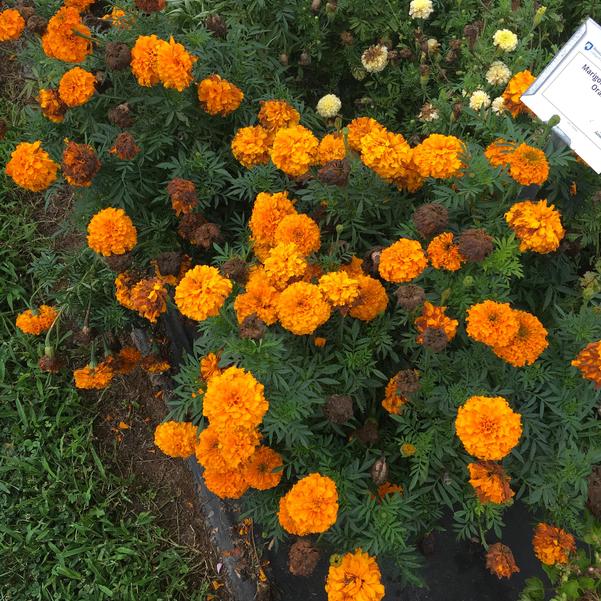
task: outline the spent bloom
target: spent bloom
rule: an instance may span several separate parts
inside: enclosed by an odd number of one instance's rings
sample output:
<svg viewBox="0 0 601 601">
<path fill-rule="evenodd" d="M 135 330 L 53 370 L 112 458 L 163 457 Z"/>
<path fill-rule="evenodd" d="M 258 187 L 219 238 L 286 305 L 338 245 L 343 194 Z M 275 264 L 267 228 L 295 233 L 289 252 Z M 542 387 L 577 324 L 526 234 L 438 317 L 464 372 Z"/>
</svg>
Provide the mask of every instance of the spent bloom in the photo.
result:
<svg viewBox="0 0 601 601">
<path fill-rule="evenodd" d="M 507 29 L 500 29 L 502 30 L 497 30 L 493 36 L 493 42 L 495 46 L 499 47 L 502 51 L 506 52 L 510 52 L 516 49 L 518 42 L 518 38 L 516 34 L 511 31 Z"/>
<path fill-rule="evenodd" d="M 534 531 L 533 542 L 534 552 L 537 558 L 545 565 L 566 564 L 571 553 L 575 551 L 575 539 L 571 534 L 558 527 L 543 523 L 538 523 Z"/>
<path fill-rule="evenodd" d="M 516 564 L 512 551 L 505 545 L 501 543 L 493 543 L 488 549 L 486 556 L 486 566 L 492 574 L 497 576 L 499 578 L 510 578 L 512 574 L 520 571 Z"/>
<path fill-rule="evenodd" d="M 388 50 L 386 46 L 382 45 L 373 45 L 364 51 L 361 57 L 362 64 L 366 71 L 370 73 L 382 72 L 388 63 Z"/>
<path fill-rule="evenodd" d="M 319 99 L 316 108 L 317 113 L 321 116 L 325 118 L 331 118 L 336 116 L 340 110 L 342 105 L 341 101 L 337 95 L 333 94 L 328 94 Z"/>
</svg>

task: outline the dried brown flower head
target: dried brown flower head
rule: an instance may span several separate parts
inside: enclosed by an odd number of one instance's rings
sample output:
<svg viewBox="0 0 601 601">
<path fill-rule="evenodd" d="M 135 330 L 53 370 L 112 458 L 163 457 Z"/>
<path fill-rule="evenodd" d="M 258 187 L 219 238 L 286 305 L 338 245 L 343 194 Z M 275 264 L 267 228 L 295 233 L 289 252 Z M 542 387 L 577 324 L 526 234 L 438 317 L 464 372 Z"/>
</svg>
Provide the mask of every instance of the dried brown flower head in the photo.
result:
<svg viewBox="0 0 601 601">
<path fill-rule="evenodd" d="M 473 228 L 466 230 L 460 234 L 457 243 L 461 254 L 468 262 L 478 262 L 483 260 L 493 251 L 493 239 L 485 230 Z"/>
</svg>

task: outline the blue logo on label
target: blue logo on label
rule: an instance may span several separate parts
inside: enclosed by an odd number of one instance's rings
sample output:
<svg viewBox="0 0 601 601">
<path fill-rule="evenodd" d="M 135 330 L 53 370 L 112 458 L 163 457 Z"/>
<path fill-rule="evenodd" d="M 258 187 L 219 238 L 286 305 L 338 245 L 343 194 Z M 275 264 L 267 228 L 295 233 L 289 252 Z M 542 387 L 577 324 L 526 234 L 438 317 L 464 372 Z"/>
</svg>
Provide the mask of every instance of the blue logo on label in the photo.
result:
<svg viewBox="0 0 601 601">
<path fill-rule="evenodd" d="M 587 51 L 592 49 L 593 47 L 593 43 L 589 41 L 590 42 L 586 42 L 585 47 L 584 47 Z"/>
</svg>

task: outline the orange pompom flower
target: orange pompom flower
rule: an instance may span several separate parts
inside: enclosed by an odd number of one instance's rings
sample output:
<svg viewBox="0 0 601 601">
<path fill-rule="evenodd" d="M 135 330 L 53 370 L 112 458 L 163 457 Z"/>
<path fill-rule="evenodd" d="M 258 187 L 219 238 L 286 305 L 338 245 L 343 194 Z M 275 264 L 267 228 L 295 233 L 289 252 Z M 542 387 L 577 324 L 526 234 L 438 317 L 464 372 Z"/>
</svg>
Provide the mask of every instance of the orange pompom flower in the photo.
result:
<svg viewBox="0 0 601 601">
<path fill-rule="evenodd" d="M 74 67 L 65 73 L 61 78 L 58 89 L 61 100 L 69 107 L 75 107 L 83 105 L 91 99 L 95 92 L 95 78 L 93 74 L 79 67 Z"/>
<path fill-rule="evenodd" d="M 534 82 L 535 78 L 528 69 L 514 75 L 508 83 L 502 95 L 504 102 L 504 108 L 509 111 L 514 118 L 524 112 L 530 113 L 529 109 L 521 102 L 521 98 L 524 93 Z"/>
<path fill-rule="evenodd" d="M 62 162 L 61 166 L 63 174 L 68 183 L 77 187 L 87 187 L 91 185 L 91 181 L 100 169 L 101 165 L 92 146 L 85 144 L 78 144 L 65 138 L 65 148 L 63 152 Z"/>
<path fill-rule="evenodd" d="M 499 397 L 471 396 L 458 410 L 455 426 L 457 435 L 468 453 L 482 460 L 501 460 L 518 444 L 522 432 L 521 415 L 512 411 L 506 399 Z"/>
<path fill-rule="evenodd" d="M 54 89 L 40 89 L 38 96 L 38 102 L 42 111 L 42 114 L 52 122 L 59 123 L 63 121 L 68 107 L 61 99 L 58 90 Z"/>
<path fill-rule="evenodd" d="M 252 429 L 233 427 L 229 427 L 219 433 L 220 450 L 223 458 L 228 468 L 234 468 L 243 469 L 243 464 L 250 459 L 259 443 L 261 439 L 261 436 L 257 429 Z"/>
<path fill-rule="evenodd" d="M 8 9 L 0 11 L 0 43 L 10 41 L 17 40 L 20 36 L 24 29 L 26 24 L 25 21 L 17 9 Z"/>
<path fill-rule="evenodd" d="M 121 255 L 132 250 L 135 246 L 137 242 L 137 231 L 132 221 L 122 208 L 117 209 L 110 207 L 100 211 L 93 216 L 88 225 L 88 231 L 87 242 L 89 247 L 96 252 L 104 256 Z"/>
<path fill-rule="evenodd" d="M 219 366 L 220 358 L 220 354 L 210 353 L 205 356 L 201 358 L 199 366 L 200 375 L 205 382 L 207 382 L 216 375 L 220 375 L 223 370 Z"/>
<path fill-rule="evenodd" d="M 279 290 L 285 288 L 289 282 L 298 280 L 303 276 L 306 271 L 308 266 L 306 261 L 294 243 L 280 243 L 271 249 L 267 257 L 264 261 L 264 270 L 271 283 Z"/>
<path fill-rule="evenodd" d="M 232 290 L 232 282 L 221 275 L 215 267 L 204 265 L 198 265 L 187 272 L 181 280 L 175 290 L 175 301 L 181 313 L 187 317 L 200 321 L 217 315 Z"/>
<path fill-rule="evenodd" d="M 319 288 L 328 302 L 335 307 L 344 307 L 348 308 L 352 307 L 354 302 L 358 299 L 360 290 L 358 280 L 350 277 L 345 271 L 328 272 L 319 278 Z"/>
<path fill-rule="evenodd" d="M 79 11 L 72 7 L 62 7 L 48 22 L 46 31 L 42 37 L 42 47 L 44 52 L 48 57 L 71 63 L 83 62 L 92 51 L 91 32 L 89 28 L 83 24 Z"/>
<path fill-rule="evenodd" d="M 571 365 L 579 369 L 583 377 L 595 383 L 596 388 L 601 388 L 601 341 L 590 343 L 583 349 L 580 352 L 574 360 L 572 360 Z"/>
<path fill-rule="evenodd" d="M 375 558 L 357 548 L 354 553 L 346 553 L 341 560 L 330 565 L 326 582 L 325 589 L 328 596 L 328 601 L 379 601 L 384 597 L 385 589 L 381 582 L 381 574 Z"/>
<path fill-rule="evenodd" d="M 82 12 L 86 10 L 89 6 L 93 4 L 96 0 L 64 0 L 64 5 L 69 7 L 73 7 Z"/>
<path fill-rule="evenodd" d="M 53 161 L 45 150 L 41 146 L 41 141 L 36 141 L 32 143 L 21 142 L 11 154 L 11 158 L 6 165 L 6 172 L 18 186 L 33 192 L 39 192 L 46 189 L 55 181 L 57 176 L 58 164 Z"/>
<path fill-rule="evenodd" d="M 424 341 L 424 332 L 429 328 L 442 330 L 445 334 L 449 342 L 455 337 L 458 325 L 458 320 L 451 319 L 445 314 L 446 310 L 446 306 L 435 306 L 426 300 L 423 304 L 422 314 L 415 319 L 415 324 L 418 334 L 416 341 L 422 345 Z"/>
<path fill-rule="evenodd" d="M 398 393 L 398 373 L 388 381 L 385 390 L 385 396 L 382 402 L 382 407 L 389 413 L 398 415 L 401 413 L 401 409 L 410 399 Z"/>
<path fill-rule="evenodd" d="M 128 374 L 134 371 L 137 366 L 139 365 L 142 360 L 142 354 L 134 346 L 126 346 L 119 350 L 117 354 L 110 357 L 109 365 L 113 370 L 115 374 Z"/>
<path fill-rule="evenodd" d="M 153 86 L 159 83 L 160 79 L 157 66 L 157 59 L 158 47 L 166 43 L 153 34 L 149 36 L 139 36 L 136 41 L 131 51 L 131 66 L 132 72 L 140 86 L 149 87 Z"/>
<path fill-rule="evenodd" d="M 499 138 L 486 147 L 484 154 L 489 163 L 494 167 L 507 167 L 510 162 L 510 157 L 517 147 L 517 144 Z"/>
<path fill-rule="evenodd" d="M 411 148 L 402 135 L 375 128 L 370 132 L 364 135 L 361 140 L 361 161 L 386 181 L 391 181 L 404 176 L 407 172 L 406 165 L 410 162 L 412 154 Z"/>
<path fill-rule="evenodd" d="M 197 441 L 197 427 L 193 424 L 189 422 L 184 422 L 168 421 L 159 424 L 155 429 L 154 438 L 154 443 L 162 452 L 171 457 L 186 459 L 194 454 Z"/>
<path fill-rule="evenodd" d="M 338 510 L 338 494 L 335 482 L 330 478 L 316 473 L 312 473 L 297 482 L 285 496 L 281 497 L 278 516 L 280 523 L 287 532 L 301 536 L 325 532 L 336 522 Z"/>
<path fill-rule="evenodd" d="M 304 282 L 297 282 L 287 287 L 280 295 L 277 301 L 277 313 L 281 324 L 284 328 L 297 335 L 311 334 L 328 320 L 331 314 L 331 307 L 324 299 L 320 288 L 316 285 Z"/>
<path fill-rule="evenodd" d="M 42 305 L 33 310 L 29 309 L 19 314 L 16 319 L 16 325 L 23 333 L 33 335 L 38 335 L 47 331 L 51 327 L 58 315 L 58 313 L 54 307 L 46 305 Z"/>
<path fill-rule="evenodd" d="M 545 199 L 538 202 L 526 201 L 515 203 L 505 215 L 505 219 L 510 227 L 514 230 L 520 241 L 520 248 L 522 252 L 529 250 L 543 254 L 555 251 L 566 233 L 561 223 L 560 214 L 553 205 L 548 205 Z"/>
<path fill-rule="evenodd" d="M 381 277 L 387 281 L 397 283 L 408 282 L 418 277 L 428 265 L 428 261 L 426 256 L 419 241 L 402 238 L 382 251 L 380 257 L 378 269 Z"/>
<path fill-rule="evenodd" d="M 304 256 L 307 256 L 319 250 L 320 244 L 320 229 L 316 222 L 308 216 L 304 214 L 293 213 L 283 217 L 277 225 L 273 239 L 274 244 L 285 243 L 292 243 L 296 245 L 298 252 Z"/>
<path fill-rule="evenodd" d="M 317 153 L 317 164 L 321 165 L 334 160 L 341 160 L 345 158 L 346 154 L 346 150 L 343 136 L 339 133 L 332 133 L 326 135 L 320 140 Z"/>
<path fill-rule="evenodd" d="M 281 100 L 269 100 L 265 101 L 261 101 L 261 107 L 258 115 L 258 119 L 261 125 L 268 131 L 273 133 L 279 129 L 286 128 L 296 125 L 300 122 L 300 114 L 289 104 L 285 101 Z"/>
<path fill-rule="evenodd" d="M 277 452 L 266 446 L 261 446 L 256 449 L 254 453 L 243 467 L 243 476 L 250 486 L 258 490 L 267 490 L 273 488 L 279 484 L 283 474 L 282 468 L 283 464 L 282 458 Z"/>
<path fill-rule="evenodd" d="M 492 574 L 497 576 L 499 578 L 510 578 L 512 574 L 520 571 L 515 562 L 513 554 L 509 548 L 501 543 L 495 543 L 490 546 L 486 554 L 486 566 Z"/>
<path fill-rule="evenodd" d="M 198 58 L 187 52 L 183 45 L 175 42 L 171 35 L 169 42 L 165 42 L 158 44 L 156 51 L 156 67 L 159 78 L 165 88 L 175 89 L 180 93 L 191 84 L 193 79 L 192 74 L 192 67 Z"/>
<path fill-rule="evenodd" d="M 114 373 L 108 362 L 103 362 L 96 365 L 89 364 L 83 368 L 78 369 L 73 372 L 74 380 L 76 388 L 80 389 L 95 390 L 100 390 L 106 388 L 111 382 L 114 376 Z"/>
<path fill-rule="evenodd" d="M 492 503 L 501 504 L 505 503 L 513 497 L 514 493 L 510 487 L 510 479 L 501 465 L 488 461 L 483 462 L 473 463 L 467 464 L 470 477 L 469 481 L 475 491 L 479 501 L 482 503 Z"/>
<path fill-rule="evenodd" d="M 502 347 L 509 345 L 519 332 L 519 322 L 515 312 L 508 303 L 501 303 L 489 300 L 471 306 L 467 311 L 466 326 L 467 333 L 472 339 L 490 346 Z"/>
<path fill-rule="evenodd" d="M 457 271 L 466 260 L 461 254 L 459 248 L 454 242 L 454 235 L 450 232 L 445 232 L 435 237 L 429 244 L 427 249 L 428 257 L 432 266 L 436 269 L 442 269 L 450 271 Z"/>
<path fill-rule="evenodd" d="M 369 134 L 375 131 L 384 134 L 387 129 L 374 119 L 369 117 L 359 117 L 354 119 L 349 123 L 347 128 L 348 132 L 347 139 L 349 145 L 351 149 L 357 152 L 361 152 L 362 145 L 362 141 L 365 135 Z"/>
<path fill-rule="evenodd" d="M 254 203 L 250 219 L 248 224 L 251 231 L 251 239 L 255 244 L 268 246 L 270 247 L 276 244 L 275 234 L 280 223 L 285 216 L 296 214 L 296 211 L 292 202 L 288 197 L 288 192 L 281 192 L 272 194 L 264 192 L 260 192 L 257 196 Z"/>
<path fill-rule="evenodd" d="M 246 318 L 254 314 L 267 325 L 273 325 L 277 320 L 277 302 L 280 292 L 272 285 L 263 268 L 256 268 L 251 271 L 246 286 L 245 292 L 237 296 L 234 302 L 234 309 L 239 323 L 242 324 Z"/>
<path fill-rule="evenodd" d="M 249 169 L 257 165 L 267 164 L 270 159 L 270 149 L 268 132 L 261 126 L 251 126 L 238 129 L 231 143 L 231 147 L 233 155 L 243 166 Z"/>
<path fill-rule="evenodd" d="M 569 559 L 569 555 L 576 549 L 574 536 L 558 527 L 543 523 L 538 523 L 535 529 L 533 539 L 533 546 L 536 557 L 545 565 L 566 564 Z"/>
<path fill-rule="evenodd" d="M 225 116 L 236 110 L 240 105 L 244 97 L 243 92 L 237 86 L 215 74 L 202 80 L 198 85 L 197 92 L 199 100 L 204 109 L 208 114 Z"/>
<path fill-rule="evenodd" d="M 195 455 L 197 460 L 205 469 L 218 470 L 225 469 L 227 466 L 220 449 L 220 435 L 215 428 L 210 425 L 200 433 L 198 441 L 195 447 Z"/>
<path fill-rule="evenodd" d="M 304 175 L 315 162 L 319 143 L 317 139 L 310 130 L 300 125 L 294 125 L 289 127 L 280 129 L 276 132 L 270 153 L 271 159 L 275 166 L 291 177 L 298 177 Z"/>
<path fill-rule="evenodd" d="M 130 29 L 134 22 L 133 17 L 129 15 L 122 9 L 113 6 L 111 12 L 103 15 L 102 20 L 110 22 L 111 26 L 117 29 L 126 30 Z"/>
<path fill-rule="evenodd" d="M 514 310 L 514 315 L 517 319 L 519 326 L 517 333 L 506 346 L 500 346 L 496 345 L 492 347 L 493 352 L 500 358 L 512 365 L 516 367 L 521 367 L 525 365 L 531 365 L 542 353 L 548 347 L 547 335 L 547 331 L 537 317 L 526 311 L 522 311 Z"/>
<path fill-rule="evenodd" d="M 212 467 L 204 469 L 203 478 L 207 487 L 212 493 L 221 498 L 228 499 L 238 499 L 248 490 L 249 486 L 239 468 L 217 468 Z"/>
<path fill-rule="evenodd" d="M 514 180 L 522 185 L 541 185 L 547 180 L 549 173 L 549 165 L 545 153 L 541 150 L 526 144 L 521 144 L 508 156 L 509 162 L 509 174 Z"/>
<path fill-rule="evenodd" d="M 358 280 L 359 290 L 359 294 L 350 310 L 349 315 L 362 321 L 371 321 L 386 310 L 388 303 L 388 297 L 385 289 L 379 280 L 366 275 L 358 275 L 354 277 Z"/>
<path fill-rule="evenodd" d="M 466 148 L 463 142 L 454 136 L 447 136 L 439 134 L 432 134 L 420 144 L 414 148 L 412 158 L 417 170 L 422 177 L 429 177 L 447 179 L 453 177 L 460 176 L 465 165 L 463 161 L 463 156 L 466 151 Z"/>
</svg>

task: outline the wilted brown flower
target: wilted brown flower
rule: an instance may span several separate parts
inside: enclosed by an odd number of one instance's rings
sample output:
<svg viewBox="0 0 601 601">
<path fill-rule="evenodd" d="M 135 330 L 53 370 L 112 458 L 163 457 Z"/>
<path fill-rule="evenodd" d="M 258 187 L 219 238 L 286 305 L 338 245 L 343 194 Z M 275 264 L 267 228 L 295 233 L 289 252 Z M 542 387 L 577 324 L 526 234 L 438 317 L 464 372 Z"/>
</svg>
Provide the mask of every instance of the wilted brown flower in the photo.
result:
<svg viewBox="0 0 601 601">
<path fill-rule="evenodd" d="M 354 434 L 359 441 L 364 444 L 367 445 L 375 444 L 379 439 L 379 432 L 378 425 L 376 421 L 372 419 L 368 419 L 361 427 L 356 429 Z"/>
<path fill-rule="evenodd" d="M 173 208 L 177 216 L 190 213 L 198 204 L 198 199 L 195 185 L 193 181 L 180 178 L 174 178 L 167 184 L 167 191 L 170 197 Z"/>
<path fill-rule="evenodd" d="M 239 326 L 239 336 L 244 339 L 259 340 L 262 338 L 266 330 L 266 324 L 254 313 L 251 315 L 247 316 Z"/>
<path fill-rule="evenodd" d="M 439 352 L 445 349 L 448 343 L 448 337 L 442 328 L 428 327 L 423 331 L 423 346 L 434 352 Z"/>
<path fill-rule="evenodd" d="M 395 377 L 396 388 L 399 395 L 403 396 L 417 392 L 420 386 L 419 373 L 416 369 L 406 369 L 398 372 Z"/>
<path fill-rule="evenodd" d="M 134 122 L 132 111 L 127 103 L 124 103 L 112 108 L 108 112 L 108 116 L 109 122 L 123 129 L 131 128 Z"/>
<path fill-rule="evenodd" d="M 213 223 L 206 223 L 196 228 L 192 234 L 190 241 L 192 244 L 200 247 L 206 250 L 210 249 L 213 245 L 214 242 L 218 241 L 221 237 L 221 232 L 219 226 Z"/>
<path fill-rule="evenodd" d="M 468 262 L 478 262 L 483 260 L 493 251 L 493 239 L 485 230 L 473 228 L 466 230 L 460 234 L 457 243 L 460 253 Z"/>
<path fill-rule="evenodd" d="M 340 39 L 343 44 L 347 46 L 351 46 L 354 42 L 354 38 L 353 34 L 349 31 L 344 31 L 340 33 Z"/>
<path fill-rule="evenodd" d="M 186 240 L 191 241 L 193 235 L 196 229 L 202 225 L 207 223 L 207 221 L 200 213 L 188 213 L 190 214 L 185 214 L 180 218 L 177 230 L 180 237 Z"/>
<path fill-rule="evenodd" d="M 448 223 L 448 210 L 442 205 L 435 203 L 429 203 L 419 206 L 414 212 L 413 217 L 413 221 L 419 233 L 425 238 L 429 237 L 444 230 Z"/>
<path fill-rule="evenodd" d="M 105 51 L 105 59 L 107 66 L 110 70 L 124 70 L 129 68 L 131 60 L 131 51 L 127 44 L 119 42 L 108 42 Z"/>
<path fill-rule="evenodd" d="M 118 135 L 110 151 L 112 153 L 118 156 L 122 160 L 132 160 L 142 149 L 136 144 L 132 135 L 128 132 L 123 132 Z"/>
<path fill-rule="evenodd" d="M 350 163 L 345 159 L 340 160 L 334 160 L 326 163 L 317 171 L 317 178 L 323 183 L 331 185 L 344 186 L 348 183 L 348 178 L 350 171 Z"/>
<path fill-rule="evenodd" d="M 215 14 L 207 17 L 205 21 L 205 26 L 215 37 L 222 38 L 226 38 L 227 34 L 227 24 L 221 15 Z"/>
<path fill-rule="evenodd" d="M 164 276 L 177 276 L 179 273 L 182 260 L 182 253 L 175 251 L 167 251 L 159 254 L 156 258 L 156 262 L 159 272 Z"/>
<path fill-rule="evenodd" d="M 296 576 L 310 576 L 313 572 L 319 560 L 320 554 L 318 549 L 307 539 L 299 539 L 290 547 L 288 567 L 290 572 Z"/>
<path fill-rule="evenodd" d="M 249 273 L 248 267 L 245 261 L 238 257 L 234 257 L 227 260 L 221 265 L 220 270 L 223 275 L 239 284 L 244 285 L 247 281 Z"/>
<path fill-rule="evenodd" d="M 101 166 L 94 150 L 90 145 L 84 144 L 80 144 L 67 140 L 63 154 L 61 168 L 66 179 L 69 184 L 80 187 L 89 186 L 93 177 L 97 174 Z"/>
<path fill-rule="evenodd" d="M 48 20 L 43 17 L 35 14 L 27 19 L 27 29 L 33 33 L 39 35 L 43 35 L 46 31 L 48 23 Z"/>
<path fill-rule="evenodd" d="M 512 574 L 520 571 L 516 564 L 512 552 L 509 547 L 500 543 L 496 543 L 490 546 L 486 554 L 486 566 L 492 574 L 497 576 L 499 579 L 504 578 L 509 578 Z"/>
<path fill-rule="evenodd" d="M 131 266 L 133 258 L 131 253 L 127 252 L 119 255 L 115 254 L 103 257 L 106 263 L 111 270 L 117 273 L 120 273 L 126 270 Z"/>
<path fill-rule="evenodd" d="M 328 420 L 337 424 L 343 424 L 353 417 L 353 403 L 352 398 L 348 395 L 341 395 L 335 394 L 328 397 L 326 404 L 324 407 L 324 412 Z"/>
<path fill-rule="evenodd" d="M 411 311 L 417 309 L 422 306 L 425 300 L 425 292 L 423 288 L 413 284 L 403 285 L 398 287 L 395 293 L 397 300 L 397 304 L 406 310 Z"/>
<path fill-rule="evenodd" d="M 157 12 L 163 10 L 166 4 L 166 0 L 135 0 L 135 4 L 137 8 L 146 13 Z"/>
<path fill-rule="evenodd" d="M 378 486 L 386 482 L 388 478 L 389 470 L 386 459 L 383 455 L 375 461 L 371 468 L 370 473 L 373 483 Z"/>
</svg>

